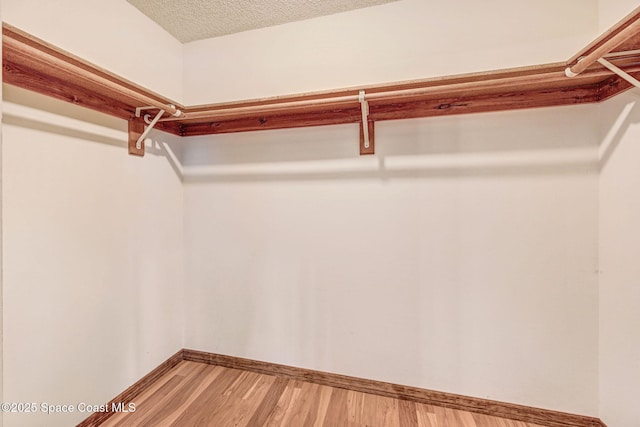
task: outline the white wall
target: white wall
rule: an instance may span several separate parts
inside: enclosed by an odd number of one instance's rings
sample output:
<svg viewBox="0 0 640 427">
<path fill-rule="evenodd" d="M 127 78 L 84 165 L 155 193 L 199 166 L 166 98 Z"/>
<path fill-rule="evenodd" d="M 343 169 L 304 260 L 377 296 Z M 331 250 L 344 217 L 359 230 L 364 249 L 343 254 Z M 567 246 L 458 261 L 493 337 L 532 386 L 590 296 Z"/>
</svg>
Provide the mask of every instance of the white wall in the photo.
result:
<svg viewBox="0 0 640 427">
<path fill-rule="evenodd" d="M 161 151 L 139 159 L 128 156 L 126 148 L 126 123 L 11 88 L 5 100 L 3 165 L 4 206 L 4 343 L 4 397 L 7 401 L 64 404 L 101 404 L 114 397 L 183 346 L 182 265 L 182 186 L 179 175 Z M 3 20 L 117 74 L 178 101 L 182 101 L 182 45 L 124 0 L 106 2 L 70 0 L 45 2 L 2 0 Z M 69 415 L 5 416 L 7 426 L 72 425 L 89 415 L 76 413 Z"/>
<path fill-rule="evenodd" d="M 632 327 L 639 322 L 631 303 L 638 300 L 634 254 L 637 175 L 633 163 L 637 109 L 629 96 L 601 105 L 378 123 L 376 157 L 357 156 L 357 127 L 351 125 L 194 138 L 184 154 L 187 181 L 183 190 L 175 166 L 158 149 L 141 161 L 124 154 L 124 123 L 11 89 L 4 124 L 3 174 L 5 385 L 5 400 L 101 403 L 115 395 L 182 346 L 601 417 L 611 426 L 636 426 L 639 420 L 630 412 L 640 376 Z M 404 0 L 383 6 L 191 43 L 183 47 L 124 0 L 48 2 L 1 0 L 4 20 L 127 78 L 187 104 L 234 100 L 565 60 L 636 5 L 629 1 L 496 2 L 429 2 Z M 67 425 L 85 417 L 8 417 L 6 425 Z M 598 142 L 605 158 L 599 178 L 596 163 Z M 184 288 L 181 261 L 186 250 Z"/>
<path fill-rule="evenodd" d="M 583 414 L 597 415 L 597 230 L 596 107 L 590 106 L 377 123 L 377 156 L 357 158 L 357 126 L 342 126 L 196 138 L 185 152 L 186 325 L 185 346 L 191 348 Z"/>
<path fill-rule="evenodd" d="M 182 182 L 162 151 L 151 149 L 144 159 L 128 156 L 126 146 L 126 122 L 82 110 L 77 107 L 5 86 L 3 134 L 4 322 L 4 397 L 6 401 L 60 404 L 100 404 L 108 401 L 183 347 L 182 264 Z M 5 426 L 73 425 L 90 414 L 50 415 L 5 415 Z"/>
<path fill-rule="evenodd" d="M 182 102 L 182 44 L 125 0 L 52 0 L 48 1 L 34 0 L 1 0 L 4 21 L 97 65 L 178 102 Z"/>
<path fill-rule="evenodd" d="M 602 169 L 600 179 L 600 268 L 601 272 L 599 300 L 600 320 L 599 326 L 600 334 L 600 416 L 609 426 L 630 427 L 640 425 L 640 416 L 635 408 L 640 389 L 640 343 L 638 339 L 640 288 L 640 269 L 636 257 L 640 250 L 640 173 L 638 169 L 640 126 L 640 111 L 637 94 L 629 93 L 602 104 L 600 112 L 602 129 Z"/>
<path fill-rule="evenodd" d="M 357 125 L 201 137 L 189 141 L 185 153 L 186 345 L 192 348 L 597 416 L 597 176 L 596 163 L 597 123 L 595 107 L 576 107 L 381 123 L 376 124 L 376 156 L 360 158 L 357 152 Z M 184 97 L 189 104 L 258 97 L 566 60 L 597 35 L 597 1 L 529 2 L 430 2 L 406 0 L 353 12 L 186 44 Z"/>
<path fill-rule="evenodd" d="M 639 7 L 637 0 L 598 0 L 598 16 L 600 32 L 603 32 L 618 22 L 631 12 L 636 8 Z"/>
<path fill-rule="evenodd" d="M 623 427 L 634 427 L 640 424 L 640 416 L 635 409 L 637 397 L 640 393 L 640 345 L 637 338 L 640 315 L 636 305 L 640 299 L 640 269 L 633 255 L 640 251 L 640 226 L 637 221 L 640 214 L 640 173 L 637 166 L 640 150 L 637 143 L 640 132 L 640 110 L 638 106 L 638 91 L 634 90 L 601 104 L 599 113 L 601 145 L 600 149 L 601 165 L 600 179 L 599 252 L 600 275 L 599 284 L 599 409 L 601 419 L 610 426 Z M 599 26 L 603 32 L 639 5 L 636 0 L 599 0 Z"/>
<path fill-rule="evenodd" d="M 355 11 L 185 44 L 184 94 L 186 104 L 202 104 L 379 83 L 564 61 L 597 36 L 597 0 L 548 0 L 525 2 L 494 0 L 490 2 L 402 0 L 387 4 Z"/>
</svg>

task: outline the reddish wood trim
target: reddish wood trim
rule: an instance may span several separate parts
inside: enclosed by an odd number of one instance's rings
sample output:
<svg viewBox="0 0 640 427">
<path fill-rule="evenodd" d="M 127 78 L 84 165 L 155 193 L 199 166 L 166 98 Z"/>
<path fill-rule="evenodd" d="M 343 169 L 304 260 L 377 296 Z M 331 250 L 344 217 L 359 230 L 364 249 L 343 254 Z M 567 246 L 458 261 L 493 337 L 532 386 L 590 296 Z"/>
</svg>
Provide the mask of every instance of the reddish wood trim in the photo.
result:
<svg viewBox="0 0 640 427">
<path fill-rule="evenodd" d="M 150 98 L 156 102 L 162 104 L 172 104 L 181 110 L 185 107 L 156 93 L 121 77 L 116 74 L 90 63 L 83 59 L 59 48 L 43 40 L 4 22 L 3 21 L 2 25 L 3 45 L 4 39 L 17 41 L 15 45 L 48 55 L 49 57 L 58 59 L 77 69 L 85 71 L 89 75 L 96 76 L 113 83 L 114 87 L 122 87 Z"/>
<path fill-rule="evenodd" d="M 613 74 L 599 64 L 575 79 L 568 79 L 564 74 L 564 64 L 557 63 L 537 66 L 451 76 L 359 88 L 353 88 L 296 95 L 266 98 L 185 108 L 185 117 L 180 119 L 167 118 L 162 121 L 176 120 L 186 126 L 211 122 L 225 122 L 248 118 L 255 120 L 262 117 L 276 116 L 284 119 L 302 117 L 311 112 L 320 113 L 350 110 L 358 107 L 357 95 L 360 89 L 366 90 L 369 104 L 392 105 L 404 102 L 459 96 L 469 97 L 478 96 L 490 96 L 495 100 L 493 111 L 497 111 L 507 108 L 500 102 L 502 98 L 508 98 L 513 94 L 526 93 L 530 99 L 522 99 L 523 108 L 527 108 L 527 101 L 536 106 L 537 101 L 536 97 L 579 89 L 588 90 L 594 95 L 599 85 Z M 640 71 L 640 66 L 636 57 L 624 57 L 615 60 L 616 64 L 629 72 Z M 562 97 L 560 101 L 552 105 L 574 103 L 570 98 Z M 349 118 L 340 123 L 351 123 L 353 119 Z M 590 102 L 595 102 L 595 95 Z"/>
<path fill-rule="evenodd" d="M 596 418 L 548 410 L 441 392 L 330 373 L 223 355 L 184 349 L 183 356 L 185 360 L 279 376 L 324 385 L 400 399 L 426 404 L 473 412 L 552 427 L 606 427 L 602 421 Z"/>
<path fill-rule="evenodd" d="M 180 350 L 164 362 L 150 372 L 115 398 L 108 402 L 107 407 L 111 408 L 113 403 L 117 404 L 122 403 L 126 406 L 147 389 L 156 381 L 184 359 L 184 350 Z M 114 414 L 114 412 L 108 412 L 94 413 L 77 425 L 77 427 L 94 427 L 99 425 Z"/>
<path fill-rule="evenodd" d="M 570 79 L 564 75 L 564 62 L 541 65 L 408 81 L 276 97 L 188 107 L 177 105 L 185 114 L 181 117 L 167 117 L 157 124 L 157 129 L 181 136 L 207 135 L 221 133 L 354 123 L 360 122 L 358 92 L 365 89 L 370 107 L 369 120 L 377 121 L 578 104 L 603 101 L 629 87 L 599 64 L 594 64 L 578 76 Z M 152 105 L 171 111 L 168 105 L 176 103 L 8 25 L 3 23 L 3 78 L 5 82 L 128 120 L 133 118 L 136 107 Z M 631 48 L 640 46 L 640 7 L 586 48 L 577 55 L 590 55 L 621 39 L 621 47 Z M 633 54 L 610 60 L 630 73 L 640 72 L 640 55 Z"/>
<path fill-rule="evenodd" d="M 370 95 L 397 91 L 426 88 L 437 88 L 449 90 L 454 85 L 480 83 L 486 85 L 488 81 L 530 84 L 538 83 L 542 80 L 546 83 L 559 83 L 563 85 L 574 85 L 564 76 L 565 63 L 552 63 L 539 65 L 471 73 L 381 84 L 365 86 L 359 86 L 334 90 L 313 92 L 298 94 L 237 101 L 191 106 L 185 108 L 186 113 L 210 112 L 240 107 L 273 105 L 290 102 L 352 96 L 356 101 L 360 90 L 366 90 L 368 100 Z M 606 78 L 613 73 L 600 66 L 589 70 L 589 76 L 595 79 L 591 83 Z M 625 58 L 625 63 L 616 61 L 616 64 L 622 67 L 630 66 L 638 63 L 632 58 Z"/>
<path fill-rule="evenodd" d="M 127 120 L 134 116 L 135 108 L 122 102 L 114 102 L 111 98 L 95 92 L 88 88 L 76 85 L 70 81 L 61 81 L 45 72 L 40 72 L 26 66 L 19 60 L 15 61 L 11 56 L 13 51 L 3 47 L 3 82 L 77 105 Z"/>
<path fill-rule="evenodd" d="M 605 101 L 630 89 L 635 87 L 623 79 L 617 76 L 613 76 L 605 82 L 601 87 L 599 93 L 599 102 Z M 631 73 L 632 76 L 637 79 L 640 79 L 640 73 Z"/>
<path fill-rule="evenodd" d="M 128 122 L 128 151 L 130 155 L 144 156 L 145 152 L 144 140 L 139 149 L 136 146 L 137 141 L 144 131 L 144 122 L 139 119 L 130 119 Z"/>
<path fill-rule="evenodd" d="M 158 122 L 154 128 L 155 129 L 168 133 L 178 136 L 184 136 L 183 131 L 183 127 L 180 123 L 174 122 L 166 122 L 164 123 Z"/>
<path fill-rule="evenodd" d="M 495 111 L 568 105 L 598 102 L 600 97 L 598 84 L 585 88 L 561 88 L 556 90 L 546 89 L 535 91 L 515 91 L 498 97 L 491 94 L 484 94 L 469 96 L 431 96 L 388 104 L 377 101 L 369 101 L 369 120 L 376 121 L 432 117 Z M 237 118 L 213 119 L 209 121 L 192 123 L 188 121 L 182 125 L 182 135 L 191 136 L 263 130 L 356 123 L 361 123 L 361 109 L 357 105 L 351 108 L 324 111 L 320 110 L 294 114 L 264 114 L 257 117 L 253 116 Z"/>
<path fill-rule="evenodd" d="M 594 68 L 573 79 L 565 78 L 561 65 L 552 64 L 548 66 L 541 66 L 424 80 L 417 82 L 391 84 L 392 91 L 384 91 L 378 86 L 373 92 L 366 88 L 370 111 L 370 119 L 375 121 L 497 111 L 598 102 L 600 87 L 611 78 L 611 73 L 601 67 Z M 214 105 L 208 110 L 203 106 L 186 109 L 184 119 L 166 118 L 164 123 L 174 120 L 182 125 L 182 135 L 189 136 L 272 129 L 353 123 L 359 122 L 359 108 L 356 92 L 351 90 L 308 94 Z M 627 57 L 617 60 L 620 66 L 626 66 L 629 71 L 640 70 L 638 63 Z"/>
<path fill-rule="evenodd" d="M 459 95 L 468 96 L 484 94 L 493 95 L 497 98 L 505 96 L 514 91 L 559 89 L 595 87 L 596 84 L 610 76 L 611 72 L 602 68 L 574 80 L 570 80 L 565 77 L 561 64 L 551 64 L 544 66 L 538 66 L 443 77 L 403 83 L 393 83 L 365 88 L 369 103 L 388 104 L 426 98 Z M 357 90 L 344 89 L 336 91 L 278 97 L 195 107 L 186 107 L 184 118 L 167 118 L 162 121 L 178 121 L 185 124 L 207 120 L 226 120 L 263 115 L 303 114 L 314 111 L 333 111 L 339 109 L 349 109 L 359 106 Z"/>
<path fill-rule="evenodd" d="M 301 113 L 294 115 L 285 114 L 271 115 L 263 115 L 234 119 L 217 120 L 215 119 L 193 123 L 186 123 L 182 124 L 182 136 L 188 136 L 207 135 L 224 133 L 291 128 L 302 127 L 330 125 L 351 123 L 356 124 L 361 120 L 360 106 L 349 109 L 344 109 L 321 112 L 311 112 Z"/>
<path fill-rule="evenodd" d="M 178 105 L 172 101 L 75 56 L 3 22 L 2 34 L 3 52 L 3 81 L 15 85 L 76 103 L 126 119 L 132 116 L 137 106 L 155 106 L 171 113 L 177 111 L 171 104 Z"/>
</svg>

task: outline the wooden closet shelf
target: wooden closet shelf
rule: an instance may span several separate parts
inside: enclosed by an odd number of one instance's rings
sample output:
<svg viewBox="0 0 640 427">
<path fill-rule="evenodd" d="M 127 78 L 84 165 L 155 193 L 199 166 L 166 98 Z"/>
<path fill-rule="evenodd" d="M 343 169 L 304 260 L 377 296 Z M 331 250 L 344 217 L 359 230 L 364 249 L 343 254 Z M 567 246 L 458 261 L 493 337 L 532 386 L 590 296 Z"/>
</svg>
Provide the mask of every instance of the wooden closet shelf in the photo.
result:
<svg viewBox="0 0 640 427">
<path fill-rule="evenodd" d="M 496 111 L 600 102 L 630 88 L 631 84 L 598 63 L 599 58 L 604 57 L 634 77 L 640 77 L 640 29 L 640 8 L 638 8 L 566 62 L 476 73 L 277 97 L 197 106 L 184 106 L 90 63 L 3 22 L 3 78 L 4 82 L 134 122 L 130 127 L 139 135 L 142 119 L 135 117 L 136 108 L 150 106 L 167 112 L 155 126 L 160 130 L 181 136 L 190 136 L 249 131 L 353 123 L 360 123 L 361 129 L 363 119 L 359 94 L 363 89 L 369 108 L 369 136 L 373 137 L 373 123 L 377 121 Z"/>
</svg>

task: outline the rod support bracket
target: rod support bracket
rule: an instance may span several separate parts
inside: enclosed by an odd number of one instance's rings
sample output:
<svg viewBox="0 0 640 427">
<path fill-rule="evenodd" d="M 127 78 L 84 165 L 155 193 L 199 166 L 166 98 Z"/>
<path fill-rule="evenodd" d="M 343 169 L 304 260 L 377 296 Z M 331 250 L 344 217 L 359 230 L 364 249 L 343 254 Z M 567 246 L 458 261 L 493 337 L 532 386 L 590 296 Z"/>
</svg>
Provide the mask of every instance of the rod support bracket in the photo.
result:
<svg viewBox="0 0 640 427">
<path fill-rule="evenodd" d="M 144 140 L 165 113 L 167 113 L 175 117 L 181 117 L 183 113 L 172 104 L 169 107 L 176 110 L 175 113 L 158 108 L 154 106 L 137 107 L 135 111 L 135 117 L 140 118 L 144 110 L 157 109 L 159 110 L 154 119 L 151 119 L 151 115 L 147 114 L 143 115 L 143 120 L 148 125 L 145 129 L 144 123 L 138 120 L 132 119 L 129 122 L 129 154 L 135 155 L 144 156 Z"/>
<path fill-rule="evenodd" d="M 578 73 L 574 73 L 571 69 L 570 67 L 566 67 L 565 72 L 566 77 L 572 78 L 578 76 Z"/>
<path fill-rule="evenodd" d="M 369 119 L 369 104 L 365 97 L 365 90 L 360 90 L 359 93 L 358 99 L 360 103 L 362 116 L 360 130 L 360 154 L 362 155 L 375 153 L 374 148 L 374 122 Z"/>
<path fill-rule="evenodd" d="M 571 68 L 571 66 L 567 66 L 564 72 L 566 77 L 572 78 L 577 76 L 581 73 L 577 72 L 579 73 L 574 72 Z M 577 58 L 576 65 L 584 59 L 584 57 Z"/>
<path fill-rule="evenodd" d="M 640 88 L 640 82 L 634 77 L 618 67 L 607 60 L 603 58 L 600 58 L 596 61 L 598 62 L 611 71 L 632 85 L 637 88 Z"/>
</svg>

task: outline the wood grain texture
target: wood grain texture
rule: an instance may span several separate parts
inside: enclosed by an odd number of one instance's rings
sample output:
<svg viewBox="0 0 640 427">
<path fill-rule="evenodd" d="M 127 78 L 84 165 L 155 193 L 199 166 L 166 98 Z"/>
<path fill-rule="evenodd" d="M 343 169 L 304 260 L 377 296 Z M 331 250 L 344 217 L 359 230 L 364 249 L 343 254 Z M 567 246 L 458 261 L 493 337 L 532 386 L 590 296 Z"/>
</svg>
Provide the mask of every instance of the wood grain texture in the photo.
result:
<svg viewBox="0 0 640 427">
<path fill-rule="evenodd" d="M 154 106 L 171 113 L 176 112 L 176 103 L 134 83 L 90 63 L 29 34 L 3 22 L 3 78 L 4 82 L 127 120 L 134 117 L 136 107 Z M 167 131 L 174 127 L 166 127 Z"/>
<path fill-rule="evenodd" d="M 396 427 L 541 427 L 541 425 L 467 412 L 351 390 L 317 384 L 307 381 L 187 361 L 183 361 L 159 379 L 158 383 L 136 398 L 137 410 L 133 413 L 118 413 L 102 423 L 103 427 L 141 426 L 166 427 L 200 426 L 273 427 L 285 426 L 306 427 L 334 427 L 338 426 L 357 427 L 375 426 Z"/>
<path fill-rule="evenodd" d="M 14 53 L 13 59 L 20 59 L 22 64 L 32 66 L 34 70 L 46 72 L 58 81 L 73 81 L 78 85 L 86 85 L 98 93 L 113 93 L 119 96 L 135 100 L 139 106 L 154 106 L 171 114 L 178 112 L 173 102 L 165 99 L 161 96 L 75 56 L 3 22 L 3 49 L 8 49 Z"/>
<path fill-rule="evenodd" d="M 461 90 L 450 90 L 445 86 L 434 92 L 425 91 L 392 99 L 388 98 L 375 99 L 375 95 L 369 95 L 370 120 L 375 121 L 430 117 L 531 108 L 569 105 L 600 102 L 601 86 L 610 82 L 611 72 L 602 75 L 596 80 L 584 77 L 580 84 L 572 85 L 566 83 L 570 80 L 563 76 L 563 85 L 544 87 L 529 84 L 519 83 L 507 92 L 502 92 L 494 86 Z M 360 107 L 356 104 L 349 105 L 345 103 L 342 108 L 323 109 L 319 105 L 287 113 L 276 109 L 266 109 L 257 116 L 243 113 L 233 114 L 229 109 L 221 118 L 213 114 L 209 117 L 204 113 L 195 120 L 187 107 L 186 118 L 176 121 L 182 125 L 182 136 L 193 136 L 237 132 L 340 124 L 357 123 L 361 121 Z"/>
<path fill-rule="evenodd" d="M 253 425 L 260 426 L 265 425 L 270 416 L 277 404 L 289 381 L 281 377 L 276 377 L 270 384 L 264 399 L 259 404 L 249 420 L 248 425 Z"/>
<path fill-rule="evenodd" d="M 144 156 L 145 152 L 145 145 L 143 141 L 139 149 L 136 147 L 137 141 L 144 131 L 144 122 L 140 119 L 129 119 L 128 124 L 128 150 L 129 154 L 139 156 Z"/>
<path fill-rule="evenodd" d="M 600 101 L 604 101 L 613 97 L 625 91 L 634 88 L 630 83 L 618 76 L 614 76 L 609 79 L 600 89 L 599 94 Z M 635 79 L 640 79 L 640 73 L 636 72 L 631 74 Z"/>
<path fill-rule="evenodd" d="M 49 57 L 44 62 L 53 65 L 51 61 L 60 64 L 61 68 L 74 67 L 75 73 L 91 80 L 100 79 L 102 83 L 109 83 L 109 87 L 119 90 L 123 88 L 122 92 L 133 93 L 137 99 L 138 95 L 152 102 L 148 105 L 159 104 L 163 106 L 167 104 L 173 104 L 180 108 L 184 107 L 158 94 L 93 64 L 81 58 L 50 44 L 45 41 L 4 22 L 2 26 L 3 38 L 3 45 L 17 47 L 18 52 L 23 54 L 36 53 L 31 59 L 35 60 Z M 173 113 L 175 110 L 170 109 Z M 24 60 L 29 58 L 21 58 Z"/>
<path fill-rule="evenodd" d="M 411 401 L 415 403 L 471 412 L 551 427 L 600 427 L 604 426 L 601 420 L 596 418 L 512 404 L 464 396 L 371 380 L 358 378 L 264 362 L 185 349 L 183 353 L 184 360 L 255 372 L 268 375 L 274 375 L 293 380 L 310 382 L 316 384 L 391 398 Z M 340 413 L 343 409 L 330 402 L 330 406 Z"/>
<path fill-rule="evenodd" d="M 151 105 L 172 112 L 174 103 L 184 114 L 180 117 L 165 117 L 155 126 L 160 130 L 182 136 L 191 136 L 300 127 L 358 123 L 361 119 L 358 97 L 360 90 L 365 90 L 370 107 L 370 121 L 428 117 L 599 102 L 631 87 L 622 83 L 608 70 L 596 63 L 591 65 L 578 76 L 570 79 L 563 74 L 567 63 L 557 63 L 415 80 L 249 100 L 185 107 L 4 23 L 3 28 L 3 82 L 18 86 L 127 120 L 133 119 L 136 107 Z M 619 48 L 631 49 L 640 47 L 640 8 L 580 52 L 579 56 L 590 55 L 615 41 L 620 41 Z M 609 59 L 614 64 L 630 73 L 640 72 L 640 53 L 630 53 Z"/>
<path fill-rule="evenodd" d="M 169 372 L 184 359 L 183 349 L 182 349 L 165 361 L 123 392 L 107 403 L 110 409 L 112 404 L 124 403 L 126 405 L 131 402 L 136 398 L 149 389 L 158 386 L 158 380 L 164 376 Z M 91 427 L 101 425 L 102 422 L 112 416 L 114 412 L 102 412 L 93 414 L 79 424 L 78 427 Z"/>
</svg>

